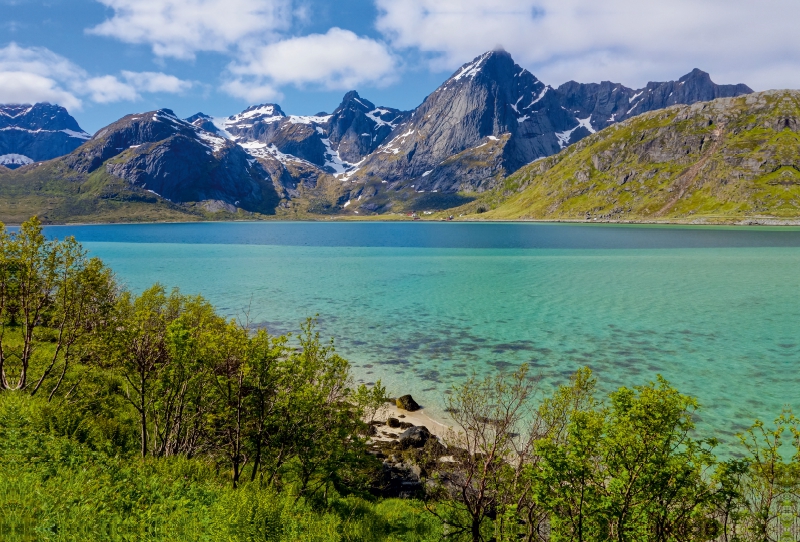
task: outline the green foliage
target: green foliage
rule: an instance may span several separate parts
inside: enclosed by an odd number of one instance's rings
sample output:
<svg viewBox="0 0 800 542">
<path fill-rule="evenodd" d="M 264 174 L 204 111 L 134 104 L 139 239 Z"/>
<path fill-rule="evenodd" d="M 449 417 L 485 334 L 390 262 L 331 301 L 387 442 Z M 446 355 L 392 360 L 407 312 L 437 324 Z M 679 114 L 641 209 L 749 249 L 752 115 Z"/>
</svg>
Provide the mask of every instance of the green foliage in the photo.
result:
<svg viewBox="0 0 800 542">
<path fill-rule="evenodd" d="M 577 411 L 572 414 L 566 439 L 562 442 L 546 439 L 539 443 L 538 450 L 542 457 L 541 470 L 528 472 L 538 479 L 538 499 L 552 514 L 553 540 L 702 540 L 707 520 L 716 502 L 717 488 L 706 475 L 715 464 L 711 449 L 715 443 L 695 440 L 690 435 L 693 428 L 692 415 L 697 406 L 696 401 L 679 393 L 660 377 L 658 383 L 631 389 L 623 388 L 611 394 L 609 407 Z"/>
</svg>

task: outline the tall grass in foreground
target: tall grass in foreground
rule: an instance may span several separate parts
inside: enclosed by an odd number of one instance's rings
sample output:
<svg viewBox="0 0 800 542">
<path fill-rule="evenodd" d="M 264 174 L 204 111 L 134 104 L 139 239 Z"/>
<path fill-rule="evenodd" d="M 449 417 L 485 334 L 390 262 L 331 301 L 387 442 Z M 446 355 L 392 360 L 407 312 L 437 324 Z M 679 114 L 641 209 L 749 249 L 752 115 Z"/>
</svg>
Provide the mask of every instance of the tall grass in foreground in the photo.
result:
<svg viewBox="0 0 800 542">
<path fill-rule="evenodd" d="M 135 456 L 113 456 L 93 448 L 92 443 L 82 443 L 46 430 L 53 414 L 44 401 L 14 393 L 0 394 L 0 539 L 25 541 L 92 540 L 141 540 L 230 541 L 273 540 L 333 541 L 342 540 L 404 540 L 419 541 L 439 539 L 440 531 L 432 517 L 423 513 L 421 504 L 415 501 L 387 500 L 379 502 L 356 496 L 340 497 L 335 495 L 322 507 L 284 492 L 247 483 L 234 491 L 229 480 L 211 465 L 178 457 L 162 459 L 142 459 Z M 91 430 L 92 419 L 80 419 L 75 424 Z"/>
</svg>

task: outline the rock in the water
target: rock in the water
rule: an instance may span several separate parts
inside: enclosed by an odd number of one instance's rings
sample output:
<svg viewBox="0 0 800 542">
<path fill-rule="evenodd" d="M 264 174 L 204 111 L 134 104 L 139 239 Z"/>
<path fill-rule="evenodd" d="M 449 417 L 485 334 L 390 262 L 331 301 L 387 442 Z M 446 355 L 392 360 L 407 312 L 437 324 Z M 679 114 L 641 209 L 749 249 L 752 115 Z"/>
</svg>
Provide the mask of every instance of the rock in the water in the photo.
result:
<svg viewBox="0 0 800 542">
<path fill-rule="evenodd" d="M 423 447 L 430 438 L 431 434 L 427 428 L 423 426 L 416 426 L 408 429 L 398 436 L 401 447 L 406 448 L 412 447 L 417 448 Z"/>
<path fill-rule="evenodd" d="M 401 409 L 409 411 L 415 411 L 420 409 L 419 404 L 415 401 L 411 395 L 405 395 L 396 399 L 396 406 Z"/>
<path fill-rule="evenodd" d="M 396 418 L 391 417 L 387 419 L 386 424 L 388 427 L 393 428 L 397 428 L 401 427 L 401 425 L 400 421 Z"/>
</svg>

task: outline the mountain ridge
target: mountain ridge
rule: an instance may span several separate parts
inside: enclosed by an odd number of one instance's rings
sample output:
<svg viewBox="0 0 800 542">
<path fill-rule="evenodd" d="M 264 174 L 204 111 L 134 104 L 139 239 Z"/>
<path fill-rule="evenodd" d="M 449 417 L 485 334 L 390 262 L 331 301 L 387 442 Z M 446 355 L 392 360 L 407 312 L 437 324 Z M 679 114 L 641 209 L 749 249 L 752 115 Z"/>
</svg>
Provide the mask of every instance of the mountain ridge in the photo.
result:
<svg viewBox="0 0 800 542">
<path fill-rule="evenodd" d="M 285 214 L 292 216 L 380 214 L 455 207 L 499 187 L 508 176 L 532 162 L 551 156 L 606 127 L 636 115 L 642 109 L 665 107 L 680 102 L 753 92 L 744 85 L 715 85 L 708 74 L 696 69 L 676 81 L 650 83 L 642 89 L 632 89 L 616 83 L 585 84 L 569 82 L 555 88 L 542 82 L 503 51 L 490 51 L 463 65 L 412 112 L 376 105 L 354 91 L 347 92 L 334 112 L 307 116 L 286 114 L 277 103 L 253 105 L 237 114 L 217 119 L 200 112 L 182 121 L 169 110 L 129 115 L 99 131 L 79 148 L 55 160 L 57 164 L 6 161 L 22 175 L 30 175 L 31 168 L 42 166 L 37 177 L 51 171 L 67 177 L 85 179 L 101 168 L 109 185 L 124 184 L 125 197 L 143 190 L 142 198 L 160 197 L 163 203 L 234 213 Z M 161 117 L 160 122 L 134 123 L 141 116 Z"/>
<path fill-rule="evenodd" d="M 736 223 L 797 223 L 800 211 L 800 90 L 773 90 L 689 105 L 675 105 L 626 120 L 576 144 L 557 155 L 526 166 L 507 178 L 503 186 L 452 212 L 490 220 L 566 220 L 570 221 Z"/>
</svg>

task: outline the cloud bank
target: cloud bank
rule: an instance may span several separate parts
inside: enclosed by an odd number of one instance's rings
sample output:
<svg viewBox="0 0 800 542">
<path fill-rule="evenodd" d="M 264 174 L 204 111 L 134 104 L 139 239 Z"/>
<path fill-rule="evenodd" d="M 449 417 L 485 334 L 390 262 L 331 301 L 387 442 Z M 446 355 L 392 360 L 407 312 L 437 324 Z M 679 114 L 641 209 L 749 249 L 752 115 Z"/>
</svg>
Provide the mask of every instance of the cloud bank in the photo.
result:
<svg viewBox="0 0 800 542">
<path fill-rule="evenodd" d="M 292 85 L 300 87 L 315 86 L 328 90 L 348 90 L 363 84 L 385 85 L 396 81 L 397 59 L 379 42 L 358 36 L 350 31 L 332 27 L 326 34 L 317 34 L 287 39 L 255 48 L 248 52 L 244 60 L 233 62 L 228 69 L 233 79 L 225 84 L 224 88 L 233 95 L 242 97 L 251 101 L 271 99 L 279 94 L 277 87 Z"/>
<path fill-rule="evenodd" d="M 79 66 L 48 49 L 39 47 L 27 48 L 12 43 L 0 50 L 0 103 L 20 103 L 53 102 L 73 110 L 81 109 L 86 99 L 96 103 L 106 103 L 138 100 L 143 92 L 179 93 L 189 89 L 194 84 L 160 72 L 138 72 L 122 71 L 119 77 L 112 75 L 92 76 Z"/>
<path fill-rule="evenodd" d="M 291 0 L 96 0 L 114 10 L 114 16 L 93 28 L 87 29 L 89 33 L 116 38 L 127 43 L 150 45 L 157 56 L 190 59 L 199 51 L 210 51 L 223 52 L 233 47 L 239 47 L 245 40 L 270 38 L 276 31 L 285 30 L 291 21 Z"/>
<path fill-rule="evenodd" d="M 404 58 L 424 57 L 431 71 L 450 71 L 486 51 L 502 45 L 518 62 L 551 85 L 573 79 L 584 82 L 610 80 L 638 87 L 649 81 L 673 79 L 697 67 L 709 71 L 718 83 L 744 82 L 757 89 L 800 86 L 800 34 L 793 29 L 800 10 L 797 0 L 764 0 L 757 5 L 751 0 L 604 0 L 401 0 L 376 0 L 378 37 L 367 37 L 335 26 L 323 33 L 297 34 L 315 15 L 316 0 L 96 0 L 114 11 L 110 17 L 87 32 L 150 47 L 157 59 L 191 60 L 204 51 L 222 54 L 231 59 L 218 84 L 225 93 L 253 102 L 279 98 L 286 87 L 329 90 L 354 88 L 361 85 L 383 86 L 398 81 Z M 104 90 L 89 93 L 97 100 L 127 99 L 151 85 L 182 91 L 181 82 L 121 76 L 92 83 Z M 37 85 L 42 93 L 56 94 L 65 87 L 31 79 L 28 84 Z"/>
<path fill-rule="evenodd" d="M 286 35 L 294 20 L 313 17 L 313 9 L 291 0 L 96 0 L 114 10 L 113 16 L 87 32 L 115 38 L 124 42 L 149 45 L 156 56 L 188 60 L 203 52 L 216 52 L 230 55 L 232 60 L 222 78 L 221 88 L 229 94 L 250 101 L 271 100 L 281 96 L 281 87 L 316 88 L 328 90 L 349 89 L 362 84 L 384 85 L 395 81 L 398 61 L 384 43 L 335 27 L 322 34 L 299 36 Z"/>
<path fill-rule="evenodd" d="M 483 52 L 501 44 L 523 65 L 548 82 L 558 83 L 571 79 L 587 82 L 609 79 L 637 87 L 649 81 L 675 77 L 697 67 L 710 71 L 719 82 L 744 82 L 759 89 L 800 85 L 800 34 L 793 30 L 800 8 L 796 0 L 765 0 L 757 4 L 749 0 L 678 0 L 642 2 L 638 0 L 494 0 L 490 3 L 480 0 L 375 0 L 380 13 L 376 25 L 396 49 L 413 49 L 432 54 L 431 69 L 452 69 Z"/>
</svg>

